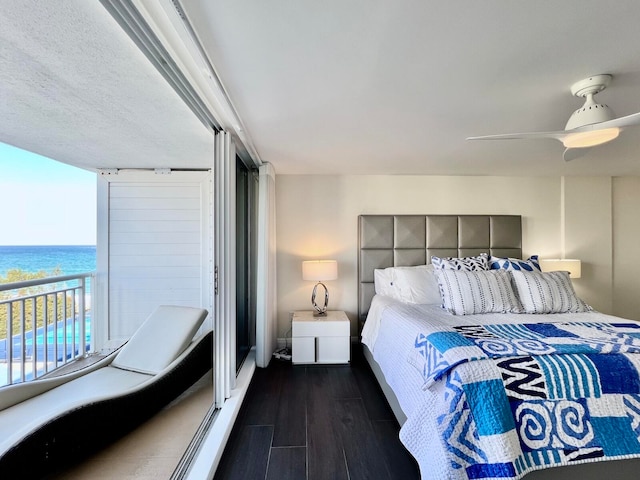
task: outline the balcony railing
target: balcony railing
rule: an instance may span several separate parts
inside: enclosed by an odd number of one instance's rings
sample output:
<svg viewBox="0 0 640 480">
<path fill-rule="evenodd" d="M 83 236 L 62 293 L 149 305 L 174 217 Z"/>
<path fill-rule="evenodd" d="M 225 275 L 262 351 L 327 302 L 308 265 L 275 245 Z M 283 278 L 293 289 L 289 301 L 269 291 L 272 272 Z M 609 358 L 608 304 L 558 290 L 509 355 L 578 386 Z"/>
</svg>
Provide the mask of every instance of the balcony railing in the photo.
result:
<svg viewBox="0 0 640 480">
<path fill-rule="evenodd" d="M 23 382 L 35 379 L 71 361 L 84 356 L 91 350 L 91 340 L 92 324 L 90 293 L 94 272 L 2 284 L 0 284 L 0 386 Z"/>
</svg>

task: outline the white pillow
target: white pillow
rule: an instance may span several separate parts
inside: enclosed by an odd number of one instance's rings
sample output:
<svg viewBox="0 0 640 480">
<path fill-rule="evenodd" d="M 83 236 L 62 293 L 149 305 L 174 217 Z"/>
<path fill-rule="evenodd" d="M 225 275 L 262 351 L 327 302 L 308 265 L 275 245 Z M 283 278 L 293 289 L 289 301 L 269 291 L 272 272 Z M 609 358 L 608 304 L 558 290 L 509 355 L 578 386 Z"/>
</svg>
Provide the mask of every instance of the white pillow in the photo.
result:
<svg viewBox="0 0 640 480">
<path fill-rule="evenodd" d="M 374 285 L 376 294 L 387 296 L 395 299 L 396 293 L 394 290 L 393 279 L 393 272 L 392 267 L 382 269 L 374 269 Z"/>
<path fill-rule="evenodd" d="M 141 373 L 156 374 L 165 368 L 187 348 L 201 324 L 208 314 L 206 309 L 178 306 L 162 305 L 157 308 L 141 325 L 116 356 L 111 364 L 112 366 Z"/>
<path fill-rule="evenodd" d="M 525 313 L 566 313 L 587 312 L 593 309 L 579 298 L 575 292 L 568 273 L 564 271 L 542 272 L 527 272 L 515 270 L 511 272 L 517 292 Z"/>
<path fill-rule="evenodd" d="M 395 287 L 399 290 L 400 300 L 405 303 L 420 304 L 441 304 L 441 297 L 437 281 L 434 274 L 434 269 L 433 264 L 413 267 L 395 267 L 394 272 L 395 278 L 393 282 Z"/>
<path fill-rule="evenodd" d="M 513 289 L 509 273 L 503 270 L 483 270 L 473 271 L 442 269 L 436 269 L 435 274 L 441 291 L 443 308 L 455 315 L 463 315 L 487 313 L 521 313 L 522 309 Z"/>
<path fill-rule="evenodd" d="M 440 304 L 441 300 L 438 285 L 433 272 L 435 268 L 431 265 L 422 265 L 418 266 L 389 267 L 384 269 L 374 269 L 374 284 L 376 294 L 387 296 L 404 303 L 423 304 Z"/>
</svg>

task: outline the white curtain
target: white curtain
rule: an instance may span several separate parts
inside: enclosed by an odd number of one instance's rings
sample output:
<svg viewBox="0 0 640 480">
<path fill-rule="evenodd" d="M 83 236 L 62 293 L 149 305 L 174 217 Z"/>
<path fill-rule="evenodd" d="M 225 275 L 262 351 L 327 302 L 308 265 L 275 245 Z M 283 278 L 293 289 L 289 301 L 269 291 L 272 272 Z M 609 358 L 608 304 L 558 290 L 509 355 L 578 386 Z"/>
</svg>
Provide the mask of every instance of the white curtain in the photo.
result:
<svg viewBox="0 0 640 480">
<path fill-rule="evenodd" d="M 277 338 L 276 289 L 276 246 L 275 191 L 275 171 L 270 164 L 265 163 L 259 167 L 258 220 L 257 291 L 256 308 L 256 366 L 261 367 L 267 367 L 276 348 Z"/>
<path fill-rule="evenodd" d="M 222 131 L 215 134 L 214 149 L 214 231 L 214 335 L 215 340 L 214 363 L 215 376 L 214 391 L 216 406 L 221 407 L 235 385 L 236 341 L 236 224 L 236 181 L 235 148 L 229 133 Z"/>
</svg>

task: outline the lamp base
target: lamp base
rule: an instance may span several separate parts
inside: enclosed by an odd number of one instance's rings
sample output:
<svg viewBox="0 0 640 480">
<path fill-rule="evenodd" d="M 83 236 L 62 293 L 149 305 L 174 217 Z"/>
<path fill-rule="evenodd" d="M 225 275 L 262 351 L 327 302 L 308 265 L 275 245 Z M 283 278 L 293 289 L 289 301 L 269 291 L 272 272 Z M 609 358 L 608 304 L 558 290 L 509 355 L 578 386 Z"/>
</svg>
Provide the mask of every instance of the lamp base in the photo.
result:
<svg viewBox="0 0 640 480">
<path fill-rule="evenodd" d="M 314 287 L 312 294 L 311 301 L 314 308 L 314 312 L 313 316 L 316 317 L 326 316 L 326 314 L 328 303 L 328 291 L 326 287 L 322 282 L 318 282 Z M 316 302 L 316 295 L 318 286 L 322 286 L 324 289 L 324 306 L 318 306 Z"/>
</svg>

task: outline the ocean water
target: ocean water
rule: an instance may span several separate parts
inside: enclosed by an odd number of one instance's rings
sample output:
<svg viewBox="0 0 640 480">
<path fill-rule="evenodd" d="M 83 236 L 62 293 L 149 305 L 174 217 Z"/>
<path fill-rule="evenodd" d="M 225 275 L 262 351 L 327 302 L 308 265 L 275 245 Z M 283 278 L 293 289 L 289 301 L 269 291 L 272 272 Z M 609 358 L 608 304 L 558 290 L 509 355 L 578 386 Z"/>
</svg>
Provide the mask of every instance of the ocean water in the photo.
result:
<svg viewBox="0 0 640 480">
<path fill-rule="evenodd" d="M 96 246 L 0 246 L 0 276 L 4 277 L 9 269 L 19 269 L 29 272 L 37 272 L 44 271 L 49 273 L 58 267 L 61 271 L 60 275 L 70 275 L 94 271 L 96 267 Z"/>
</svg>

